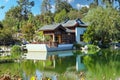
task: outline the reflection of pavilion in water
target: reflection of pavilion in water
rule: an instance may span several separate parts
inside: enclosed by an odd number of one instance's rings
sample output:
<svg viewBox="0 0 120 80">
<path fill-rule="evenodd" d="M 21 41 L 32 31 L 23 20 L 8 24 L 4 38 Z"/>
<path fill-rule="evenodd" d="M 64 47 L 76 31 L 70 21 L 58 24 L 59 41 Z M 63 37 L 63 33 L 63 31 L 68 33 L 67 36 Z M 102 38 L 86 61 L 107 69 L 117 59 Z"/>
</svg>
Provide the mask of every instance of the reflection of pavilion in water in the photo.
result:
<svg viewBox="0 0 120 80">
<path fill-rule="evenodd" d="M 34 51 L 28 52 L 26 56 L 26 59 L 37 61 L 38 60 L 44 61 L 48 60 L 52 61 L 52 65 L 50 65 L 54 68 L 55 68 L 59 60 L 60 64 L 61 63 L 65 61 L 72 64 L 74 60 L 74 64 L 76 64 L 76 70 L 78 71 L 84 69 L 84 65 L 81 59 L 82 56 L 83 55 L 78 55 L 75 57 L 73 53 L 74 52 L 70 50 L 68 51 L 63 51 L 49 52 L 45 52 L 35 51 L 37 52 Z M 69 61 L 68 59 L 69 57 Z"/>
<path fill-rule="evenodd" d="M 53 52 L 39 51 L 29 51 L 26 55 L 26 59 L 35 60 L 46 60 L 50 58 L 51 57 L 55 57 L 56 56 L 60 57 L 73 56 L 73 55 L 72 51 L 59 51 Z"/>
<path fill-rule="evenodd" d="M 47 58 L 47 52 L 43 52 L 35 51 L 30 51 L 32 52 L 29 51 L 26 55 L 26 59 L 35 60 L 46 60 Z"/>
</svg>

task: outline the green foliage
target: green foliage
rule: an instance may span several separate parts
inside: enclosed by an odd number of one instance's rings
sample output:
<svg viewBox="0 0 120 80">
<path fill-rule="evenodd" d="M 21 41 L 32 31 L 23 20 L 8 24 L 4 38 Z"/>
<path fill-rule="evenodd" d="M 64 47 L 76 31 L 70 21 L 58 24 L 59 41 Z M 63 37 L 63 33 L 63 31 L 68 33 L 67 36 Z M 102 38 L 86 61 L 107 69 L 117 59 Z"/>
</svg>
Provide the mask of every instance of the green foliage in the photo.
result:
<svg viewBox="0 0 120 80">
<path fill-rule="evenodd" d="M 113 7 L 113 8 L 117 5 L 113 3 L 117 2 L 118 4 L 117 8 L 118 7 L 119 9 L 120 5 L 120 0 L 92 0 L 94 1 L 90 4 L 90 8 L 94 8 L 100 5 L 101 5 L 101 2 L 104 6 L 105 7 L 107 8 L 108 7 Z M 91 0 L 87 0 L 89 1 Z"/>
<path fill-rule="evenodd" d="M 34 24 L 37 28 L 37 29 L 43 26 L 44 23 L 45 25 L 44 21 L 45 23 L 44 19 L 44 15 L 40 14 L 42 15 L 37 15 L 33 18 L 35 18 Z"/>
<path fill-rule="evenodd" d="M 13 41 L 13 36 L 12 38 L 13 31 L 8 27 L 4 27 L 6 28 L 2 28 L 0 31 L 0 43 L 2 43 L 4 45 L 8 44 L 8 43 Z"/>
<path fill-rule="evenodd" d="M 50 12 L 48 13 L 43 14 L 44 23 L 43 21 L 42 24 L 52 24 L 53 20 L 53 14 Z"/>
<path fill-rule="evenodd" d="M 75 43 L 74 42 L 73 47 L 78 50 L 79 49 L 81 49 L 82 45 L 77 43 Z"/>
<path fill-rule="evenodd" d="M 63 9 L 67 12 L 70 12 L 71 9 L 72 11 L 73 7 L 66 1 L 62 1 L 56 0 L 56 13 L 58 13 L 62 11 Z"/>
<path fill-rule="evenodd" d="M 36 33 L 34 38 L 36 42 L 37 40 L 37 42 L 50 41 L 51 40 L 51 36 L 47 35 L 44 36 L 43 33 L 43 31 L 40 31 Z"/>
<path fill-rule="evenodd" d="M 31 1 L 31 2 L 28 0 L 19 0 L 17 1 L 19 8 L 20 6 L 21 10 L 19 14 L 20 14 L 23 20 L 28 20 L 28 14 L 32 13 L 31 12 L 31 10 L 30 10 L 34 5 L 34 1 Z"/>
<path fill-rule="evenodd" d="M 88 79 L 92 80 L 97 78 L 98 79 L 102 80 L 104 79 L 106 80 L 111 79 L 115 80 L 117 77 L 117 75 L 118 77 L 120 73 L 119 66 L 120 68 L 119 60 L 120 62 L 119 50 L 103 49 L 105 50 L 101 50 L 98 54 L 94 55 L 85 56 L 84 58 L 84 62 L 86 66 L 88 69 L 89 73 L 86 74 L 87 79 Z"/>
<path fill-rule="evenodd" d="M 69 14 L 68 12 L 67 14 L 69 18 L 69 19 L 73 20 L 77 18 L 81 18 L 79 19 L 83 18 L 83 16 L 80 11 L 74 10 L 70 10 Z"/>
<path fill-rule="evenodd" d="M 14 6 L 16 7 L 12 7 L 11 10 L 10 8 L 8 12 L 6 12 L 5 18 L 4 22 L 3 20 L 5 26 L 10 27 L 16 31 L 18 31 L 20 27 L 21 21 L 22 21 L 21 10 L 22 10 L 20 6 Z"/>
<path fill-rule="evenodd" d="M 14 58 L 19 58 L 21 54 L 22 51 L 21 50 L 20 46 L 16 45 L 14 45 L 11 50 L 11 56 Z"/>
<path fill-rule="evenodd" d="M 45 37 L 45 41 L 50 41 L 51 39 L 52 38 L 48 35 L 46 36 Z"/>
<path fill-rule="evenodd" d="M 37 31 L 34 37 L 34 40 L 38 42 L 44 41 L 43 40 L 43 31 L 39 31 L 38 33 Z"/>
<path fill-rule="evenodd" d="M 35 75 L 36 65 L 35 66 L 34 61 L 30 60 L 26 61 L 25 60 L 22 64 L 22 68 L 28 77 L 28 74 L 30 76 Z"/>
<path fill-rule="evenodd" d="M 43 14 L 48 13 L 49 13 L 51 8 L 50 1 L 48 0 L 43 0 L 42 3 L 41 7 L 41 11 Z"/>
<path fill-rule="evenodd" d="M 88 13 L 89 9 L 90 8 L 84 7 L 82 7 L 79 12 L 80 12 L 83 17 Z"/>
<path fill-rule="evenodd" d="M 0 22 L 0 29 L 4 28 L 3 27 L 3 24 Z"/>
<path fill-rule="evenodd" d="M 54 19 L 55 21 L 55 22 L 59 23 L 63 21 L 67 18 L 67 14 L 65 10 L 62 10 L 62 11 L 56 14 Z"/>
<path fill-rule="evenodd" d="M 86 66 L 88 70 L 92 70 L 94 67 L 93 63 L 94 65 L 94 60 L 91 56 L 87 55 L 83 57 L 83 61 Z"/>
<path fill-rule="evenodd" d="M 91 3 L 90 5 L 90 9 L 92 9 L 98 7 L 98 5 L 94 3 Z"/>
<path fill-rule="evenodd" d="M 35 30 L 33 24 L 29 23 L 28 23 L 24 25 L 23 24 L 22 31 L 23 35 L 24 33 L 24 38 L 29 41 L 32 41 L 33 40 L 33 36 L 35 32 Z"/>
<path fill-rule="evenodd" d="M 120 16 L 118 11 L 112 8 L 106 8 L 98 7 L 98 8 L 90 10 L 86 16 L 85 16 L 84 20 L 88 22 L 89 22 L 89 27 L 87 29 L 86 33 L 84 35 L 84 41 L 89 42 L 93 41 L 91 42 L 95 43 L 95 41 L 99 41 L 100 39 L 104 42 L 102 43 L 106 43 L 110 42 L 110 40 L 114 41 L 119 40 L 120 30 L 119 31 L 120 27 L 120 21 L 119 23 Z"/>
<path fill-rule="evenodd" d="M 49 13 L 42 14 L 35 16 L 35 20 L 34 23 L 38 29 L 39 28 L 42 27 L 44 25 L 48 24 L 52 24 L 54 19 L 53 20 L 53 15 L 50 11 Z"/>
<path fill-rule="evenodd" d="M 10 10 L 6 13 L 5 18 L 5 19 L 14 18 L 16 20 L 20 20 L 21 18 L 21 13 L 20 15 L 21 9 L 21 7 L 17 6 L 15 7 L 11 7 L 11 9 L 8 9 Z"/>
<path fill-rule="evenodd" d="M 80 55 L 84 53 L 80 50 L 75 50 L 72 52 L 76 58 L 77 55 Z"/>
<path fill-rule="evenodd" d="M 87 45 L 88 49 L 88 54 L 96 54 L 100 49 L 98 46 L 94 45 Z"/>
<path fill-rule="evenodd" d="M 20 30 L 22 22 L 21 9 L 21 7 L 19 6 L 14 6 L 16 7 L 11 7 L 7 13 L 6 11 L 5 18 L 3 21 L 4 27 L 10 27 L 12 31 L 13 30 L 15 31 L 13 32 L 18 32 Z"/>
<path fill-rule="evenodd" d="M 95 42 L 94 39 L 95 34 L 95 30 L 94 27 L 90 26 L 89 27 L 88 25 L 87 30 L 84 34 L 83 38 L 86 43 L 87 41 L 87 43 L 91 41 L 94 42 Z"/>
</svg>

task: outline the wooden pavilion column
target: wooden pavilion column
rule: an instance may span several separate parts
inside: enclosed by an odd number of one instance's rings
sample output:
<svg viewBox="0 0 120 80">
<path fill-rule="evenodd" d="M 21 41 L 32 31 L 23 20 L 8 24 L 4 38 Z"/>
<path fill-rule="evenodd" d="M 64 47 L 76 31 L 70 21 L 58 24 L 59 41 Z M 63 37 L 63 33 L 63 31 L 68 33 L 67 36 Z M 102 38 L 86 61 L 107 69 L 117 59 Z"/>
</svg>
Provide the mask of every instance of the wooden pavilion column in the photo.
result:
<svg viewBox="0 0 120 80">
<path fill-rule="evenodd" d="M 55 35 L 53 33 L 52 37 L 53 35 L 53 42 L 55 42 Z"/>
</svg>

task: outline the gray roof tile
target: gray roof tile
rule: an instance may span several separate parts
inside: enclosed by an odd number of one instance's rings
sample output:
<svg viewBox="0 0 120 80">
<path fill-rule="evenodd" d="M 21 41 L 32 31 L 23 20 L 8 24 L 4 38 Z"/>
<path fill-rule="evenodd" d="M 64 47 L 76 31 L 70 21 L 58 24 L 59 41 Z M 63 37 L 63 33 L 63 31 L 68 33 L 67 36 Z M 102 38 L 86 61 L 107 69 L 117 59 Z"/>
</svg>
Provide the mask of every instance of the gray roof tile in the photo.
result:
<svg viewBox="0 0 120 80">
<path fill-rule="evenodd" d="M 76 25 L 76 24 L 80 24 L 78 25 L 84 27 L 88 26 L 79 19 L 76 20 L 67 20 L 66 22 L 62 23 L 53 24 L 49 25 L 45 25 L 41 28 L 38 30 L 54 30 L 59 26 L 61 25 L 66 28 L 68 27 L 72 27 Z M 68 29 L 65 30 L 68 32 L 74 32 L 72 30 Z"/>
<path fill-rule="evenodd" d="M 53 24 L 49 25 L 46 25 L 40 28 L 39 30 L 54 30 L 61 24 Z"/>
<path fill-rule="evenodd" d="M 69 20 L 62 24 L 64 27 L 70 27 L 75 26 L 78 22 L 79 26 L 88 26 L 79 19 L 76 20 Z"/>
</svg>

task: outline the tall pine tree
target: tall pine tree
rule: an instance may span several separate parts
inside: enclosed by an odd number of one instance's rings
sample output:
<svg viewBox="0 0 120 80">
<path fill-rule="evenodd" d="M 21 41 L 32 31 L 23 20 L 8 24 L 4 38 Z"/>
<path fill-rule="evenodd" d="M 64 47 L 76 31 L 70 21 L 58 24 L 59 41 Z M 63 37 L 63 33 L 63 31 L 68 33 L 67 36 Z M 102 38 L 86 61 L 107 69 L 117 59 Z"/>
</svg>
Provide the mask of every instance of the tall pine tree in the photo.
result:
<svg viewBox="0 0 120 80">
<path fill-rule="evenodd" d="M 17 2 L 21 9 L 21 13 L 22 17 L 26 20 L 28 20 L 28 14 L 32 12 L 30 11 L 31 9 L 34 5 L 34 1 L 31 1 L 31 2 L 28 0 L 18 0 Z"/>
<path fill-rule="evenodd" d="M 51 0 L 43 0 L 41 7 L 41 10 L 42 14 L 49 13 L 51 8 L 50 1 Z"/>
</svg>

